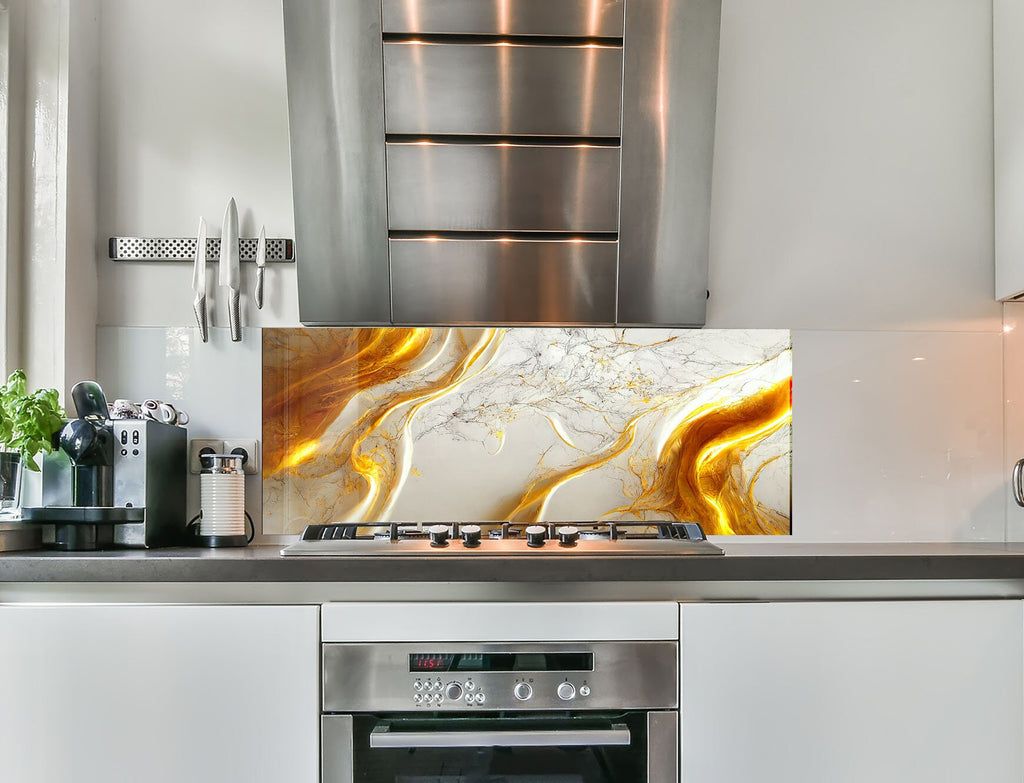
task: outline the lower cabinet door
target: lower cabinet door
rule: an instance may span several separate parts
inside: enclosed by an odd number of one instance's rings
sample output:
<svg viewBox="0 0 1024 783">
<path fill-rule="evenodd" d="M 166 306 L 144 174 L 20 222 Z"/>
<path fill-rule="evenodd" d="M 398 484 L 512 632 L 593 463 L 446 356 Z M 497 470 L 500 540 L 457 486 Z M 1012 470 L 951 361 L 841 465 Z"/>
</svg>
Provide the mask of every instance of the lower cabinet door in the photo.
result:
<svg viewBox="0 0 1024 783">
<path fill-rule="evenodd" d="M 682 783 L 951 783 L 1020 783 L 1024 778 L 1024 618 L 1021 601 L 955 601 L 710 604 L 681 606 L 681 713 Z"/>
<path fill-rule="evenodd" d="M 318 780 L 319 750 L 318 607 L 289 606 L 64 605 L 66 606 L 0 606 L 0 779 L 14 783 L 224 783 L 228 781 L 310 783 Z"/>
</svg>

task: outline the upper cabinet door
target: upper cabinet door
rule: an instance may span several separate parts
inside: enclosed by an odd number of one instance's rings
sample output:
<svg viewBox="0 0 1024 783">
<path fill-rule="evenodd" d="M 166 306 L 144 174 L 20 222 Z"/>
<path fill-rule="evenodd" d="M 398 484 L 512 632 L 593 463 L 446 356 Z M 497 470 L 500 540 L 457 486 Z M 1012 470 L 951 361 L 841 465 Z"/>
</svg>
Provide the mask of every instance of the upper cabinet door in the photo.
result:
<svg viewBox="0 0 1024 783">
<path fill-rule="evenodd" d="M 1014 299 L 1024 294 L 1024 4 L 1019 0 L 993 0 L 993 49 L 995 240 L 995 295 L 997 299 Z"/>
</svg>

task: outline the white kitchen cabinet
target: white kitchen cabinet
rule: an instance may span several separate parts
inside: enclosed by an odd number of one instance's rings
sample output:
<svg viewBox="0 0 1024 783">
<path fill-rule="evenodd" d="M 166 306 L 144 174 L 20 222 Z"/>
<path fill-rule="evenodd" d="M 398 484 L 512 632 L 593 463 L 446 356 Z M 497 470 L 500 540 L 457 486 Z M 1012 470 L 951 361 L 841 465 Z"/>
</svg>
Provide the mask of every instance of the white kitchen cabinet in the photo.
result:
<svg viewBox="0 0 1024 783">
<path fill-rule="evenodd" d="M 682 783 L 919 783 L 952 782 L 1019 783 L 1024 777 L 1024 618 L 1021 601 L 954 601 L 709 604 L 681 606 L 681 668 Z"/>
<path fill-rule="evenodd" d="M 224 783 L 229 782 L 316 783 L 319 753 L 318 608 L 297 606 L 39 605 L 0 607 L 0 779 L 14 783 Z"/>
<path fill-rule="evenodd" d="M 1024 3 L 1019 0 L 993 0 L 993 85 L 994 163 L 995 294 L 997 299 L 1014 298 L 1024 293 L 1024 204 Z"/>
</svg>

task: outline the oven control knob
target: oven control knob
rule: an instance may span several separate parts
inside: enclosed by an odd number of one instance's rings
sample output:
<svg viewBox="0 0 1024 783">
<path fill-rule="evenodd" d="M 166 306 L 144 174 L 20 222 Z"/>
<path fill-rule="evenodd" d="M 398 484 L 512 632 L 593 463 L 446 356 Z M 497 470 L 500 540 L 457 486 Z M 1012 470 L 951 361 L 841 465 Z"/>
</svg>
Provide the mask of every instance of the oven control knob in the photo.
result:
<svg viewBox="0 0 1024 783">
<path fill-rule="evenodd" d="M 573 684 L 569 682 L 562 682 L 557 687 L 556 691 L 558 698 L 564 701 L 570 701 L 574 699 L 576 695 L 576 690 Z"/>
<path fill-rule="evenodd" d="M 533 690 L 530 684 L 525 682 L 515 684 L 513 692 L 516 699 L 520 701 L 527 701 L 533 696 Z"/>
<path fill-rule="evenodd" d="M 527 545 L 531 547 L 539 547 L 543 546 L 545 541 L 547 532 L 545 527 L 541 525 L 532 525 L 525 528 L 525 532 L 527 540 Z"/>
<path fill-rule="evenodd" d="M 579 696 L 586 697 L 590 695 L 591 691 L 590 687 L 586 685 L 582 685 L 579 690 Z"/>
<path fill-rule="evenodd" d="M 445 695 L 448 700 L 453 701 L 457 701 L 462 698 L 463 688 L 458 682 L 449 682 L 445 689 Z"/>
<path fill-rule="evenodd" d="M 431 547 L 442 547 L 447 546 L 447 542 L 449 534 L 449 529 L 447 525 L 439 524 L 428 527 L 428 533 Z"/>
<path fill-rule="evenodd" d="M 463 540 L 464 546 L 470 548 L 479 546 L 481 539 L 481 528 L 477 525 L 470 524 L 461 527 L 461 533 Z"/>
<path fill-rule="evenodd" d="M 574 546 L 579 538 L 579 530 L 574 526 L 562 526 L 557 529 L 557 535 L 561 546 Z"/>
</svg>

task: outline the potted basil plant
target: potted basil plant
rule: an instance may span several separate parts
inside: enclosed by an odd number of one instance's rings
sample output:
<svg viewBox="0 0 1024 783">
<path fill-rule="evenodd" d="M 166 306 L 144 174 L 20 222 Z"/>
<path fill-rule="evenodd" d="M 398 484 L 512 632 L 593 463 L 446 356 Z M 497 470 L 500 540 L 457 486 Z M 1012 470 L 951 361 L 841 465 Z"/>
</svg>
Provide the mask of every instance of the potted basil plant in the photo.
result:
<svg viewBox="0 0 1024 783">
<path fill-rule="evenodd" d="M 51 388 L 28 392 L 26 374 L 20 369 L 13 372 L 0 390 L 0 509 L 10 512 L 20 506 L 20 489 L 22 472 L 26 468 L 37 473 L 41 469 L 35 459 L 39 453 L 52 453 L 54 437 L 63 427 L 65 414 L 59 403 L 58 392 Z"/>
</svg>

